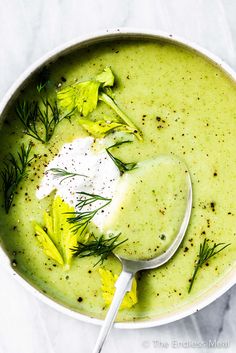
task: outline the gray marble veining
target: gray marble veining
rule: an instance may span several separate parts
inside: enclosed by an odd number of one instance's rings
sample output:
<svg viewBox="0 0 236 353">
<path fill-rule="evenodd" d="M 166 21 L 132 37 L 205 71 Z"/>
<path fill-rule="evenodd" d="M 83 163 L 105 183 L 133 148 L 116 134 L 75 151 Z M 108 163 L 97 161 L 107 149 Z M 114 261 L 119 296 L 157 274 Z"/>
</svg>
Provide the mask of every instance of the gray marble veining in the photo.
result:
<svg viewBox="0 0 236 353">
<path fill-rule="evenodd" d="M 236 69 L 236 2 L 232 0 L 98 0 L 0 0 L 0 99 L 24 69 L 45 53 L 66 41 L 83 34 L 106 28 L 133 27 L 161 30 L 176 34 L 193 41 L 212 51 Z M 1 289 L 0 294 L 0 353 L 90 353 L 98 333 L 98 327 L 79 322 L 53 310 L 33 297 L 7 274 L 4 270 L 0 268 Z M 174 323 L 160 327 L 136 331 L 114 330 L 103 352 L 126 353 L 132 351 L 137 353 L 152 352 L 217 352 L 234 352 L 236 348 L 236 287 L 234 287 L 219 299 L 198 313 Z M 208 342 L 216 339 L 220 342 L 229 342 L 229 346 L 218 350 L 209 348 L 203 346 L 199 349 L 178 347 L 178 342 Z"/>
</svg>

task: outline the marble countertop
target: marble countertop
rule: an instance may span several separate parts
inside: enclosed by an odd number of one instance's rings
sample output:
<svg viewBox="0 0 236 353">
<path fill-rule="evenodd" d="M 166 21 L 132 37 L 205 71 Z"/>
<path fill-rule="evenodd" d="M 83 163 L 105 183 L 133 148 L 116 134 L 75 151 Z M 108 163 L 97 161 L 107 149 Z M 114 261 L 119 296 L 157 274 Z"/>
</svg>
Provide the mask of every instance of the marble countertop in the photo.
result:
<svg viewBox="0 0 236 353">
<path fill-rule="evenodd" d="M 236 2 L 232 0 L 80 0 L 0 0 L 0 99 L 23 70 L 45 53 L 66 41 L 83 34 L 88 34 L 98 30 L 110 28 L 130 27 L 161 30 L 176 34 L 193 41 L 212 51 L 236 69 Z M 4 269 L 0 268 L 1 287 L 0 292 L 0 353 L 90 353 L 99 331 L 98 327 L 77 321 L 58 312 L 40 302 L 24 289 L 7 274 Z M 153 352 L 228 352 L 235 352 L 236 346 L 236 287 L 234 287 L 219 299 L 201 311 L 177 322 L 151 329 L 127 331 L 113 329 L 103 353 L 127 353 L 131 350 L 136 353 Z M 214 349 L 207 347 L 209 341 L 215 340 L 226 346 L 224 348 Z M 202 348 L 191 348 L 191 343 L 195 342 Z M 181 343 L 188 348 L 180 347 Z"/>
</svg>

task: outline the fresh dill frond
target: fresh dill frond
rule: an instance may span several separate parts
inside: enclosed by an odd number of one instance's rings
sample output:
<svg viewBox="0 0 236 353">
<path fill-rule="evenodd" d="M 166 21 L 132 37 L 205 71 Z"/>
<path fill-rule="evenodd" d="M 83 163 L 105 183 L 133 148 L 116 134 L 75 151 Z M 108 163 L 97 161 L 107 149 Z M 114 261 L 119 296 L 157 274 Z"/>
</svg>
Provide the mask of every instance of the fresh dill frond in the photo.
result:
<svg viewBox="0 0 236 353">
<path fill-rule="evenodd" d="M 40 93 L 44 90 L 45 90 L 48 84 L 48 81 L 43 82 L 45 83 L 39 82 L 36 87 L 36 88 L 38 92 L 39 93 Z"/>
<path fill-rule="evenodd" d="M 21 146 L 15 157 L 11 152 L 9 155 L 8 160 L 4 163 L 5 165 L 4 169 L 1 171 L 2 183 L 2 187 L 4 195 L 4 205 L 6 213 L 8 213 L 12 204 L 16 190 L 18 186 L 21 181 L 26 175 L 26 171 L 27 167 L 33 158 L 29 159 L 30 152 L 32 147 L 32 143 L 29 143 L 27 147 L 23 144 Z"/>
<path fill-rule="evenodd" d="M 88 205 L 90 205 L 98 201 L 103 201 L 107 204 L 111 202 L 111 199 L 103 197 L 103 196 L 95 194 L 91 194 L 86 192 L 77 192 L 78 195 L 81 195 L 85 197 L 84 199 L 79 200 L 78 204 L 75 206 L 81 210 L 82 210 L 82 208 Z"/>
<path fill-rule="evenodd" d="M 189 294 L 191 290 L 197 274 L 199 270 L 209 259 L 222 251 L 231 244 L 229 243 L 230 244 L 220 243 L 217 244 L 215 242 L 212 247 L 208 244 L 209 240 L 205 238 L 203 242 L 200 245 L 198 256 L 198 259 L 195 265 L 195 269 L 194 270 L 193 275 L 190 281 L 190 285 L 188 291 Z"/>
<path fill-rule="evenodd" d="M 48 89 L 51 82 L 50 81 L 51 72 L 50 72 L 49 68 L 45 66 L 40 70 L 36 76 L 36 88 L 38 92 L 39 93 Z"/>
<path fill-rule="evenodd" d="M 24 132 L 28 135 L 43 143 L 47 143 L 51 138 L 58 123 L 64 119 L 70 117 L 72 112 L 66 114 L 61 116 L 58 105 L 56 100 L 50 100 L 42 96 L 41 95 L 39 101 L 33 101 L 29 102 L 24 100 L 19 102 L 16 107 L 16 113 L 19 119 L 24 127 Z"/>
<path fill-rule="evenodd" d="M 92 233 L 92 236 L 90 236 L 94 239 L 91 241 L 85 242 L 87 243 L 78 242 L 78 246 L 75 247 L 71 250 L 74 254 L 74 256 L 78 256 L 80 258 L 92 256 L 98 256 L 100 257 L 98 261 L 94 264 L 94 268 L 97 264 L 101 263 L 101 265 L 115 249 L 122 244 L 128 240 L 126 239 L 122 241 L 118 242 L 117 243 L 119 236 L 120 238 L 120 234 L 117 235 L 109 238 L 105 238 L 103 234 L 99 237 L 95 237 Z"/>
<path fill-rule="evenodd" d="M 111 199 L 102 197 L 102 196 L 94 194 L 92 194 L 84 192 L 78 192 L 78 194 L 83 195 L 84 199 L 79 200 L 78 205 L 77 203 L 76 207 L 80 211 L 71 212 L 66 214 L 69 214 L 75 216 L 73 217 L 68 217 L 67 219 L 68 223 L 72 224 L 72 229 L 73 229 L 75 233 L 79 230 L 80 230 L 84 231 L 88 224 L 98 212 L 108 205 L 111 201 Z M 92 210 L 84 211 L 81 210 L 86 206 L 91 205 L 97 202 L 98 201 L 103 201 L 104 203 L 100 206 Z"/>
<path fill-rule="evenodd" d="M 106 149 L 107 152 L 109 156 L 117 167 L 118 167 L 119 170 L 121 175 L 123 175 L 125 172 L 130 171 L 136 168 L 137 167 L 137 163 L 134 162 L 126 163 L 115 157 L 110 151 L 110 149 L 118 147 L 126 143 L 130 143 L 133 141 L 123 141 L 114 144 Z"/>
<path fill-rule="evenodd" d="M 51 172 L 55 178 L 62 178 L 62 181 L 61 179 L 60 183 L 69 178 L 75 177 L 78 176 L 88 178 L 88 176 L 81 174 L 70 172 L 64 169 L 60 168 L 52 168 L 47 171 L 47 172 Z"/>
</svg>

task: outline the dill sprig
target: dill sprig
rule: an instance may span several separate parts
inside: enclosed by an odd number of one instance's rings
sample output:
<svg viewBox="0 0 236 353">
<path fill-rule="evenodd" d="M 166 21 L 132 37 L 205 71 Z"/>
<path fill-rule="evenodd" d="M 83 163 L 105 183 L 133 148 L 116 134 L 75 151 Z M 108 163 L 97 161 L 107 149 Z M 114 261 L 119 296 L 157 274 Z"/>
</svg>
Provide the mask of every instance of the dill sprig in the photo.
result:
<svg viewBox="0 0 236 353">
<path fill-rule="evenodd" d="M 62 120 L 71 116 L 72 112 L 66 114 L 61 116 L 56 99 L 51 101 L 47 98 L 42 96 L 38 101 L 33 101 L 29 102 L 24 100 L 19 102 L 16 107 L 16 112 L 19 119 L 22 123 L 24 127 L 24 132 L 28 135 L 43 143 L 47 143 L 51 138 L 58 123 L 62 121 Z"/>
<path fill-rule="evenodd" d="M 45 90 L 49 82 L 50 81 L 46 81 L 44 82 L 39 82 L 36 87 L 36 88 L 38 92 L 39 93 L 40 93 L 44 90 Z"/>
<path fill-rule="evenodd" d="M 92 233 L 92 236 L 93 240 L 86 243 L 84 243 L 78 242 L 78 246 L 74 247 L 72 251 L 74 255 L 79 257 L 80 258 L 91 256 L 98 256 L 100 257 L 98 261 L 94 264 L 94 268 L 97 264 L 101 263 L 101 265 L 115 249 L 116 248 L 128 240 L 126 239 L 122 241 L 118 242 L 117 241 L 120 236 L 120 234 L 117 235 L 109 238 L 105 238 L 103 234 L 99 237 L 95 237 Z"/>
<path fill-rule="evenodd" d="M 73 217 L 68 217 L 67 219 L 68 223 L 72 224 L 72 228 L 76 234 L 77 230 L 81 230 L 81 234 L 84 231 L 88 224 L 98 212 L 108 205 L 111 201 L 111 199 L 102 197 L 102 196 L 94 194 L 92 194 L 84 192 L 78 192 L 78 194 L 82 195 L 86 198 L 80 200 L 76 206 L 77 207 L 79 211 L 72 212 L 66 213 L 75 216 Z M 98 201 L 103 201 L 104 203 L 100 206 L 92 210 L 84 211 L 82 211 L 83 207 L 90 205 L 97 202 Z"/>
<path fill-rule="evenodd" d="M 200 246 L 198 255 L 198 259 L 195 265 L 195 268 L 193 273 L 188 291 L 189 294 L 191 290 L 197 274 L 199 270 L 209 259 L 225 249 L 225 248 L 229 246 L 231 244 L 220 243 L 216 244 L 215 242 L 211 248 L 208 243 L 209 239 L 208 241 L 205 237 L 204 242 L 200 244 Z"/>
<path fill-rule="evenodd" d="M 125 172 L 130 171 L 136 168 L 137 165 L 138 164 L 134 162 L 126 163 L 115 157 L 110 151 L 110 149 L 118 147 L 122 145 L 123 144 L 127 143 L 131 143 L 133 141 L 121 141 L 123 142 L 119 142 L 112 145 L 107 148 L 106 149 L 107 152 L 109 156 L 117 167 L 118 167 L 119 170 L 121 175 L 123 175 Z"/>
<path fill-rule="evenodd" d="M 4 162 L 5 167 L 1 172 L 2 181 L 2 185 L 4 196 L 4 205 L 6 213 L 8 213 L 12 204 L 16 190 L 18 186 L 21 181 L 26 175 L 26 171 L 27 167 L 33 158 L 29 159 L 30 152 L 32 147 L 32 143 L 29 143 L 27 147 L 23 144 L 21 146 L 15 157 L 11 152 L 9 155 L 7 162 Z"/>
<path fill-rule="evenodd" d="M 76 173 L 67 171 L 67 170 L 60 168 L 52 168 L 47 171 L 50 172 L 51 172 L 56 179 L 58 178 L 62 178 L 62 181 L 61 179 L 60 183 L 69 178 L 70 178 L 74 177 L 79 176 L 87 178 L 88 176 L 81 174 Z"/>
<path fill-rule="evenodd" d="M 82 208 L 88 205 L 90 205 L 98 201 L 104 201 L 110 203 L 111 201 L 111 199 L 107 198 L 105 198 L 102 196 L 96 194 L 92 194 L 85 192 L 78 192 L 76 193 L 85 197 L 85 198 L 78 201 L 78 204 L 75 206 L 81 210 L 82 210 Z"/>
</svg>

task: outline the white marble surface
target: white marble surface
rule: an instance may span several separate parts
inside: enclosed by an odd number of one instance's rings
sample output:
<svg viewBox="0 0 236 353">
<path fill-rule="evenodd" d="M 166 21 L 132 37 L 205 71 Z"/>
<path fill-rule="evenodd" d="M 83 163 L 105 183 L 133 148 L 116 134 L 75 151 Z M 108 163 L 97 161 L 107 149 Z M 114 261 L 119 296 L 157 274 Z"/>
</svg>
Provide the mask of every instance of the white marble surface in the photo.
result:
<svg viewBox="0 0 236 353">
<path fill-rule="evenodd" d="M 126 26 L 165 30 L 170 33 L 175 33 L 198 43 L 215 53 L 236 69 L 236 0 L 93 0 L 0 0 L 0 99 L 18 76 L 27 66 L 49 50 L 64 42 L 82 34 L 90 33 L 96 30 Z M 98 327 L 79 322 L 55 311 L 33 297 L 1 268 L 0 269 L 0 353 L 90 353 L 98 333 Z M 153 352 L 235 352 L 236 346 L 236 288 L 234 287 L 218 300 L 198 313 L 172 324 L 150 329 L 131 331 L 113 330 L 103 353 L 127 353 L 131 350 L 136 353 Z M 200 349 L 182 348 L 178 349 L 174 346 L 173 341 L 186 343 L 195 341 L 201 344 L 215 339 L 230 343 L 228 348 L 216 350 L 204 347 Z"/>
</svg>

